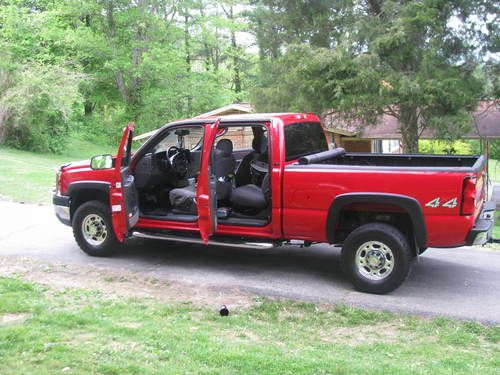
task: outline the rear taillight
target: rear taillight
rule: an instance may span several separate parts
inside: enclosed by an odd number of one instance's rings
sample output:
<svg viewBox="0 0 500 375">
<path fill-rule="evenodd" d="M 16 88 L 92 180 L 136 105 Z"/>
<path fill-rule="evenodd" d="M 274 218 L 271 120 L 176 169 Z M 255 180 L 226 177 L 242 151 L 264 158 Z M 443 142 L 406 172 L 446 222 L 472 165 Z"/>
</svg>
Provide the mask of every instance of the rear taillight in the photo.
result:
<svg viewBox="0 0 500 375">
<path fill-rule="evenodd" d="M 463 184 L 462 200 L 461 211 L 461 215 L 473 215 L 476 205 L 476 177 L 465 177 Z"/>
</svg>

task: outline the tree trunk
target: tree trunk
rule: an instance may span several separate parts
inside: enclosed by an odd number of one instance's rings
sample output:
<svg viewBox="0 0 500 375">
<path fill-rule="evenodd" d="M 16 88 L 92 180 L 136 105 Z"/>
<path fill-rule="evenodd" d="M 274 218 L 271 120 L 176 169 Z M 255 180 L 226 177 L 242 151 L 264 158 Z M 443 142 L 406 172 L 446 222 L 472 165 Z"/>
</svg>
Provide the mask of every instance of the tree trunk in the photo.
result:
<svg viewBox="0 0 500 375">
<path fill-rule="evenodd" d="M 233 26 L 231 30 L 231 43 L 233 58 L 233 66 L 234 64 L 233 71 L 234 75 L 233 78 L 234 90 L 236 94 L 241 93 L 242 89 L 240 73 L 240 65 L 239 54 L 240 52 L 236 40 L 236 35 Z M 228 16 L 229 19 L 234 22 L 234 8 L 231 4 Z"/>
<path fill-rule="evenodd" d="M 85 100 L 84 105 L 84 115 L 87 116 L 91 116 L 93 113 L 94 107 L 95 109 L 95 104 L 88 100 Z"/>
<path fill-rule="evenodd" d="M 188 20 L 189 22 L 189 16 L 187 13 L 187 9 L 186 12 L 184 16 L 184 35 L 185 53 L 186 69 L 189 76 L 191 72 L 191 51 L 190 42 L 189 25 Z M 189 93 L 188 92 L 187 101 L 187 112 L 190 116 L 191 115 L 193 96 Z"/>
<path fill-rule="evenodd" d="M 114 38 L 116 33 L 116 24 L 114 18 L 114 4 L 112 0 L 107 2 L 106 11 L 107 24 L 108 28 L 107 33 L 108 38 L 113 54 L 114 58 L 117 58 L 117 49 L 114 42 Z M 126 104 L 130 104 L 130 98 L 126 84 L 123 72 L 119 70 L 114 73 L 117 86 L 122 98 Z"/>
<path fill-rule="evenodd" d="M 6 125 L 8 114 L 7 110 L 3 108 L 0 105 L 0 144 L 3 142 L 6 136 L 6 132 L 7 128 Z"/>
<path fill-rule="evenodd" d="M 419 128 L 418 123 L 417 108 L 412 106 L 400 105 L 400 111 L 399 124 L 402 137 L 403 153 L 418 153 Z"/>
<path fill-rule="evenodd" d="M 236 94 L 237 94 L 241 93 L 242 89 L 240 73 L 240 69 L 239 52 L 238 47 L 236 43 L 236 38 L 235 33 L 232 29 L 231 34 L 231 43 L 233 51 L 234 77 L 234 90 Z"/>
<path fill-rule="evenodd" d="M 130 101 L 130 97 L 128 94 L 128 90 L 126 86 L 123 72 L 120 70 L 116 72 L 115 73 L 115 78 L 117 85 L 119 91 L 125 103 L 129 104 L 131 100 Z"/>
<path fill-rule="evenodd" d="M 137 107 L 140 103 L 140 90 L 142 81 L 139 72 L 142 61 L 142 57 L 147 48 L 145 45 L 148 39 L 148 34 L 147 23 L 140 22 L 136 26 L 134 37 L 137 47 L 132 48 L 132 76 L 130 82 L 129 96 L 133 105 Z M 137 7 L 142 16 L 143 14 L 144 16 L 146 4 L 144 0 L 141 0 L 137 2 Z"/>
</svg>

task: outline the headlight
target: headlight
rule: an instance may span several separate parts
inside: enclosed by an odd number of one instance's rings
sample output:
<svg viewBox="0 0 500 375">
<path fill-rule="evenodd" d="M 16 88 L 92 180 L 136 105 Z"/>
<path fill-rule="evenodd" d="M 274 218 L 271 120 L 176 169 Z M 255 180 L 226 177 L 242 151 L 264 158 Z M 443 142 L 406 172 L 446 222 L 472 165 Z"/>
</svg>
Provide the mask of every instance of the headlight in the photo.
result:
<svg viewBox="0 0 500 375">
<path fill-rule="evenodd" d="M 60 193 L 60 182 L 61 170 L 59 167 L 56 171 L 55 191 L 57 195 L 58 194 Z"/>
</svg>

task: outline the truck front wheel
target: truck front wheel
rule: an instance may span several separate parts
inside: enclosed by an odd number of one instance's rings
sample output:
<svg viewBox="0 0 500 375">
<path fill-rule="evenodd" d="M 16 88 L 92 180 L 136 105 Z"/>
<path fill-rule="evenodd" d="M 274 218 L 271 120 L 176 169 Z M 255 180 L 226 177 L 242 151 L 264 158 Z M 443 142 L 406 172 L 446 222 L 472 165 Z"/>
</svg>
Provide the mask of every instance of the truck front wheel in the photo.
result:
<svg viewBox="0 0 500 375">
<path fill-rule="evenodd" d="M 90 201 L 79 206 L 74 215 L 72 223 L 74 237 L 77 243 L 82 250 L 89 255 L 94 256 L 108 256 L 113 255 L 120 244 L 116 239 L 113 229 L 109 212 L 109 208 L 104 204 L 98 201 Z"/>
<path fill-rule="evenodd" d="M 342 269 L 357 289 L 364 292 L 376 294 L 383 294 L 388 293 L 398 288 L 408 276 L 410 270 L 411 248 L 406 237 L 395 227 L 382 223 L 370 223 L 357 228 L 349 234 L 343 244 L 341 256 Z"/>
</svg>

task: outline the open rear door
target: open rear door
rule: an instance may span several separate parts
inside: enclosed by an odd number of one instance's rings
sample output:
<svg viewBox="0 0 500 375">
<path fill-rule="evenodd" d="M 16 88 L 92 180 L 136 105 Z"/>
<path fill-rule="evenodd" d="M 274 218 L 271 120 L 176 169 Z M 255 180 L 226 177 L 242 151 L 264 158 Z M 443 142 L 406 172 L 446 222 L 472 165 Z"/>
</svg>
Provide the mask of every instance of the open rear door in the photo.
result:
<svg viewBox="0 0 500 375">
<path fill-rule="evenodd" d="M 220 120 L 215 121 L 217 122 L 205 126 L 205 130 L 203 142 L 200 174 L 198 179 L 197 192 L 198 222 L 201 237 L 206 245 L 210 236 L 215 232 L 217 224 L 216 211 L 217 198 L 216 197 L 216 178 L 213 172 L 213 147 Z"/>
<path fill-rule="evenodd" d="M 114 178 L 110 191 L 110 199 L 112 215 L 112 220 L 115 234 L 118 240 L 122 241 L 129 230 L 137 223 L 139 216 L 137 193 L 134 180 L 134 176 L 130 174 L 129 167 L 132 150 L 131 151 L 134 127 L 134 123 L 130 123 L 125 127 L 118 151 L 116 156 L 114 168 L 115 169 Z"/>
</svg>

